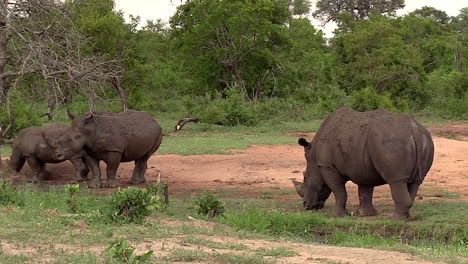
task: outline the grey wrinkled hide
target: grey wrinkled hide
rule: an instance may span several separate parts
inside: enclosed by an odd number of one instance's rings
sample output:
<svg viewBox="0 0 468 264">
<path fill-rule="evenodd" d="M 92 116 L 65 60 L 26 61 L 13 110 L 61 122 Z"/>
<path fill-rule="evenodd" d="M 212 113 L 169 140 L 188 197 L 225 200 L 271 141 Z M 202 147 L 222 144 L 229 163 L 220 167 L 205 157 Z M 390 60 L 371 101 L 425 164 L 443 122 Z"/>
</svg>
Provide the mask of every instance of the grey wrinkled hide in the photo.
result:
<svg viewBox="0 0 468 264">
<path fill-rule="evenodd" d="M 89 170 L 84 162 L 84 153 L 81 146 L 74 146 L 68 143 L 72 142 L 63 142 L 59 140 L 69 127 L 64 125 L 55 125 L 46 127 L 38 127 L 34 126 L 23 129 L 19 132 L 17 137 L 13 140 L 12 151 L 9 164 L 11 168 L 17 172 L 19 172 L 27 161 L 33 173 L 32 181 L 44 180 L 48 173 L 45 168 L 45 163 L 59 163 L 68 160 L 73 164 L 76 170 L 76 180 L 81 181 L 86 180 L 87 174 Z M 59 146 L 71 154 L 67 155 L 62 152 L 55 151 Z"/>
<path fill-rule="evenodd" d="M 131 180 L 132 184 L 137 184 L 146 182 L 144 175 L 147 168 L 147 161 L 151 156 L 160 146 L 162 139 L 162 130 L 160 126 L 152 116 L 145 112 L 133 111 L 119 113 L 103 112 L 89 113 L 76 117 L 69 112 L 69 116 L 73 119 L 70 130 L 67 134 L 67 137 L 74 142 L 80 143 L 90 158 L 88 162 L 93 173 L 93 178 L 89 183 L 89 187 L 93 188 L 102 187 L 117 187 L 116 173 L 120 162 L 126 162 L 135 161 L 135 166 Z M 101 160 L 107 163 L 107 184 L 102 184 L 100 179 L 101 175 L 99 164 Z"/>
<path fill-rule="evenodd" d="M 424 127 L 411 116 L 395 113 L 380 109 L 368 112 L 357 112 L 348 108 L 340 108 L 329 116 L 323 123 L 311 143 L 299 138 L 299 144 L 304 146 L 307 166 L 304 176 L 303 196 L 305 209 L 320 209 L 332 191 L 336 201 L 335 207 L 337 216 L 347 215 L 346 206 L 347 196 L 345 184 L 349 180 L 358 185 L 358 189 L 360 204 L 358 215 L 376 215 L 372 202 L 373 187 L 385 184 L 390 184 L 392 197 L 395 203 L 395 217 L 399 219 L 409 219 L 409 210 L 413 203 L 418 189 L 432 165 L 434 153 L 434 147 L 431 135 Z"/>
</svg>

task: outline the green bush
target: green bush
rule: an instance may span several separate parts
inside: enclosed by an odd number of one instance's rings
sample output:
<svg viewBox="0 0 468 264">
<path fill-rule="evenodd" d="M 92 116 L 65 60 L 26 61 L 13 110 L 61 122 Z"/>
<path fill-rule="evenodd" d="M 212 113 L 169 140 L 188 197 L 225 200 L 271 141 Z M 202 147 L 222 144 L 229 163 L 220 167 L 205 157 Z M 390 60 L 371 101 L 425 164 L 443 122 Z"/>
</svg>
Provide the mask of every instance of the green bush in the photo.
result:
<svg viewBox="0 0 468 264">
<path fill-rule="evenodd" d="M 156 209 L 162 208 L 163 206 L 162 202 L 159 196 L 152 191 L 146 188 L 141 189 L 134 187 L 128 187 L 128 188 L 114 192 L 111 197 L 111 205 L 112 209 L 110 215 L 113 222 L 140 223 Z"/>
<path fill-rule="evenodd" d="M 23 206 L 24 204 L 24 198 L 20 195 L 19 191 L 8 182 L 4 180 L 0 181 L 0 205 L 7 206 L 15 205 L 18 206 Z"/>
<path fill-rule="evenodd" d="M 394 106 L 392 101 L 388 95 L 381 95 L 376 92 L 372 87 L 366 87 L 366 88 L 356 91 L 352 93 L 352 108 L 358 111 L 365 111 L 377 109 L 382 108 L 389 110 L 396 110 Z"/>
<path fill-rule="evenodd" d="M 113 242 L 106 250 L 112 257 L 120 262 L 125 263 L 137 264 L 142 263 L 146 263 L 150 261 L 152 254 L 153 256 L 153 251 L 151 250 L 144 254 L 140 255 L 133 256 L 135 248 L 128 246 L 128 242 L 124 239 L 120 239 Z"/>
<path fill-rule="evenodd" d="M 195 198 L 194 203 L 195 206 L 198 214 L 207 216 L 210 218 L 216 217 L 216 216 L 224 214 L 225 210 L 224 204 L 216 197 L 210 193 L 205 191 L 199 196 Z"/>
<path fill-rule="evenodd" d="M 8 138 L 15 137 L 18 132 L 22 129 L 31 126 L 40 126 L 44 120 L 39 117 L 41 113 L 40 107 L 36 104 L 32 104 L 26 100 L 18 92 L 12 91 L 10 96 L 11 104 L 11 113 L 13 121 L 13 125 L 6 136 Z M 4 102 L 3 107 L 1 114 L 2 124 L 8 124 L 8 120 L 6 108 L 6 104 Z M 43 111 L 46 112 L 46 110 Z"/>
</svg>

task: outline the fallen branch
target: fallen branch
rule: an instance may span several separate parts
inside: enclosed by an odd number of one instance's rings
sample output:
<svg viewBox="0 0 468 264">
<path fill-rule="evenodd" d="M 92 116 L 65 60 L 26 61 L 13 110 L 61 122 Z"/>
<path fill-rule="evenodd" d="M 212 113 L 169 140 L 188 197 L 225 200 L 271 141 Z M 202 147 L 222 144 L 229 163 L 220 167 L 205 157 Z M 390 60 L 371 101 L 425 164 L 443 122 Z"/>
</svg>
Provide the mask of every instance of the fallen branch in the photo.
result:
<svg viewBox="0 0 468 264">
<path fill-rule="evenodd" d="M 197 118 L 183 118 L 185 119 L 180 119 L 177 123 L 175 127 L 174 133 L 175 132 L 176 132 L 182 129 L 185 124 L 189 122 L 197 122 L 200 120 Z"/>
</svg>

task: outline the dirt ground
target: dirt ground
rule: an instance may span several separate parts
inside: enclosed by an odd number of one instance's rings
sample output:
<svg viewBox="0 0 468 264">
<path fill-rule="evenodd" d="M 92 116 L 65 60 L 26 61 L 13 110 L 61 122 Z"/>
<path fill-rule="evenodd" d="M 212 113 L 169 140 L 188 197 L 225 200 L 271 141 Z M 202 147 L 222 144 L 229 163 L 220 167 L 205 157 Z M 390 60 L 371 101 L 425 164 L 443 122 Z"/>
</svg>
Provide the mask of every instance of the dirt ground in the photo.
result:
<svg viewBox="0 0 468 264">
<path fill-rule="evenodd" d="M 146 176 L 149 182 L 157 181 L 158 177 L 163 181 L 168 181 L 171 194 L 186 193 L 203 189 L 210 190 L 242 189 L 247 194 L 258 195 L 259 191 L 267 189 L 292 189 L 291 178 L 302 180 L 302 172 L 306 166 L 303 148 L 295 144 L 288 145 L 254 145 L 244 150 L 232 150 L 232 155 L 223 155 L 215 154 L 183 156 L 171 154 L 153 156 L 149 161 Z M 439 199 L 446 198 L 448 194 L 451 199 L 468 200 L 468 123 L 453 122 L 440 126 L 430 127 L 435 145 L 435 154 L 434 163 L 419 192 L 420 199 Z M 46 184 L 56 184 L 73 183 L 74 170 L 69 162 L 58 164 L 48 164 L 48 169 L 51 173 L 50 179 Z M 130 184 L 130 179 L 134 165 L 133 163 L 122 163 L 117 173 L 120 184 L 126 186 Z M 376 187 L 374 195 L 376 203 L 390 200 L 389 189 L 386 185 Z M 357 203 L 357 187 L 352 183 L 347 183 L 349 194 L 350 203 Z M 21 173 L 9 176 L 16 181 L 23 181 L 30 172 L 26 165 Z M 310 140 L 314 133 L 291 133 L 291 137 L 305 137 Z M 101 163 L 104 172 L 105 164 Z M 105 172 L 102 179 L 106 179 Z"/>
<path fill-rule="evenodd" d="M 155 155 L 149 161 L 147 173 L 147 180 L 154 182 L 160 177 L 161 181 L 169 181 L 170 193 L 179 195 L 204 190 L 213 190 L 220 191 L 234 189 L 248 196 L 258 197 L 259 192 L 270 189 L 293 189 L 291 178 L 302 180 L 302 173 L 306 165 L 303 148 L 295 144 L 289 145 L 254 145 L 244 150 L 232 150 L 232 155 L 199 155 L 183 156 L 170 154 L 166 155 Z M 419 199 L 441 199 L 468 200 L 468 123 L 449 123 L 442 126 L 430 127 L 435 145 L 435 156 L 434 163 L 418 194 Z M 350 263 L 430 263 L 420 258 L 403 253 L 371 249 L 347 248 L 309 244 L 301 244 L 285 241 L 245 240 L 240 241 L 237 238 L 236 242 L 244 243 L 254 248 L 259 247 L 274 247 L 286 245 L 299 251 L 299 256 L 278 260 L 278 263 L 324 263 L 331 261 Z M 73 183 L 74 171 L 70 163 L 47 165 L 52 177 L 46 184 L 56 184 Z M 119 182 L 124 186 L 128 186 L 133 168 L 133 163 L 122 163 L 118 171 Z M 391 201 L 388 186 L 381 186 L 376 188 L 374 195 L 377 208 L 379 203 Z M 170 241 L 152 241 L 144 248 L 159 248 L 169 244 L 177 247 L 181 245 L 178 238 L 174 238 Z M 353 183 L 348 183 L 347 188 L 349 192 L 349 204 L 358 204 L 357 188 Z M 15 181 L 23 181 L 30 172 L 26 166 L 21 173 L 7 176 Z M 314 135 L 310 133 L 292 133 L 292 137 L 306 137 L 310 140 Z M 230 241 L 235 238 L 223 237 L 210 237 L 210 239 L 222 241 Z M 296 195 L 280 196 L 286 199 L 297 199 L 300 204 L 300 198 Z M 103 192 L 113 191 L 108 189 L 102 189 Z"/>
</svg>

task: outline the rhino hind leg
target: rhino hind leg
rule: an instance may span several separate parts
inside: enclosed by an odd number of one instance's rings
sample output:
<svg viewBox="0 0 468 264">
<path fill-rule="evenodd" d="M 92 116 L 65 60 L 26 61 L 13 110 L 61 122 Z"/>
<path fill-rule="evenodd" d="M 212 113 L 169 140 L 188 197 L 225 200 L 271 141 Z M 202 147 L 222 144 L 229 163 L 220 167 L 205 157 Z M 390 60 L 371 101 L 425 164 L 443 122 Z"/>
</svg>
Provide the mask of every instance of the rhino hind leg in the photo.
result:
<svg viewBox="0 0 468 264">
<path fill-rule="evenodd" d="M 45 164 L 39 160 L 35 157 L 27 157 L 26 160 L 32 171 L 32 177 L 30 181 L 33 182 L 38 182 L 43 180 L 47 178 L 48 174 L 47 170 L 45 168 Z"/>
<path fill-rule="evenodd" d="M 357 213 L 357 215 L 362 216 L 373 216 L 377 215 L 377 211 L 373 205 L 372 199 L 373 201 L 373 196 L 374 186 L 366 185 L 358 185 L 358 192 L 359 200 L 360 204 Z"/>
<path fill-rule="evenodd" d="M 147 161 L 149 158 L 148 154 L 147 156 L 146 154 L 145 156 L 139 159 L 135 160 L 135 166 L 131 179 L 131 183 L 134 185 L 144 183 L 146 182 L 145 175 L 144 177 L 147 167 Z"/>
<path fill-rule="evenodd" d="M 408 184 L 404 183 L 392 183 L 394 184 L 390 184 L 391 194 L 395 204 L 395 208 L 394 217 L 399 220 L 404 220 L 406 221 L 410 219 L 410 215 L 409 211 L 413 204 L 413 200 L 412 196 L 409 191 L 408 186 Z"/>
</svg>

